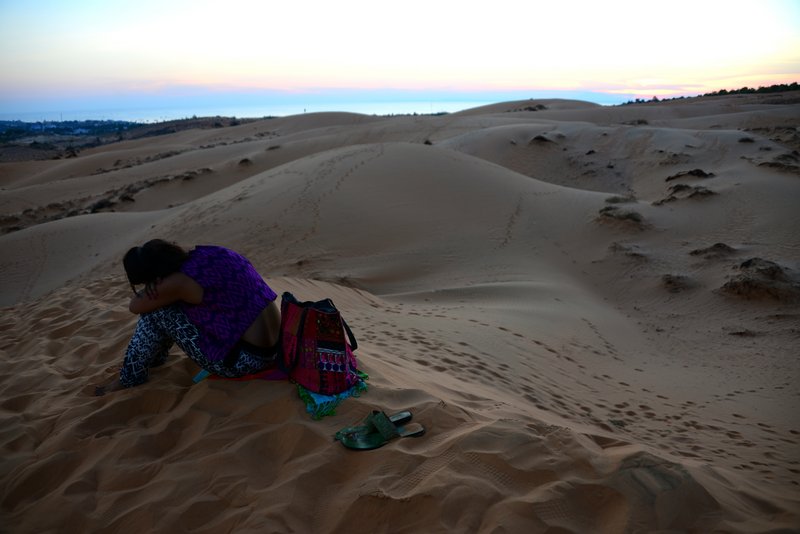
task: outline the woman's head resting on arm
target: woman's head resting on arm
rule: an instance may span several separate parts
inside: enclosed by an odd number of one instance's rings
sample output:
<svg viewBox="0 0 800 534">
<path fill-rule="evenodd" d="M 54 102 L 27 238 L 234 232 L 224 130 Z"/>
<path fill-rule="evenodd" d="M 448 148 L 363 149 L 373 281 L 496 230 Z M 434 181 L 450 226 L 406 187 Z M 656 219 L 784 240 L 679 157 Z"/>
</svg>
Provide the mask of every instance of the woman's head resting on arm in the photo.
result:
<svg viewBox="0 0 800 534">
<path fill-rule="evenodd" d="M 131 248 L 125 255 L 123 259 L 123 265 L 129 282 L 134 290 L 136 285 L 145 284 L 153 284 L 171 274 L 179 271 L 184 262 L 189 258 L 188 253 L 179 246 L 161 239 L 153 239 L 140 246 Z"/>
</svg>

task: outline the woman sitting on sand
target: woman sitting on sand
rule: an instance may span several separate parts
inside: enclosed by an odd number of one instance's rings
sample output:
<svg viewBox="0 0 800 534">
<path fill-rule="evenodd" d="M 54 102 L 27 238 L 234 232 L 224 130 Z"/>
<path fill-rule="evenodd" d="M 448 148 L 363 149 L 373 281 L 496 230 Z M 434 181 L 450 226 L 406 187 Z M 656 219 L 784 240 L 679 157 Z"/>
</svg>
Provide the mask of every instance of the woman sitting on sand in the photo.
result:
<svg viewBox="0 0 800 534">
<path fill-rule="evenodd" d="M 156 238 L 130 250 L 124 255 L 123 264 L 134 294 L 129 303 L 130 312 L 141 315 L 127 349 L 119 377 L 110 384 L 96 387 L 96 395 L 141 384 L 147 381 L 149 368 L 165 363 L 170 347 L 175 343 L 198 365 L 210 373 L 231 378 L 257 372 L 275 364 L 281 312 L 275 302 L 276 295 L 246 258 L 229 249 L 215 246 L 199 246 L 187 252 L 177 245 Z M 143 290 L 137 291 L 138 285 L 144 285 Z"/>
</svg>

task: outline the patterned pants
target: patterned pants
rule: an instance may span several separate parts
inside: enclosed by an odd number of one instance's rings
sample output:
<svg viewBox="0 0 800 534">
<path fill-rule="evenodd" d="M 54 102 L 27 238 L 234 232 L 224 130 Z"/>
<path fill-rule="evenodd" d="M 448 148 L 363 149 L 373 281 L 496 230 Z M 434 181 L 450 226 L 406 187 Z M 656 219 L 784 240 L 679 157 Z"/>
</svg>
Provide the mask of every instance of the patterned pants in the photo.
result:
<svg viewBox="0 0 800 534">
<path fill-rule="evenodd" d="M 222 361 L 209 361 L 198 348 L 199 332 L 178 306 L 170 306 L 140 315 L 135 331 L 128 346 L 120 373 L 120 382 L 123 387 L 132 387 L 147 381 L 150 368 L 162 365 L 166 361 L 169 351 L 173 344 L 177 344 L 197 365 L 213 374 L 229 378 L 235 378 L 260 371 L 273 364 L 274 360 L 264 358 L 245 349 L 241 349 L 238 359 L 232 366 L 225 366 Z"/>
</svg>

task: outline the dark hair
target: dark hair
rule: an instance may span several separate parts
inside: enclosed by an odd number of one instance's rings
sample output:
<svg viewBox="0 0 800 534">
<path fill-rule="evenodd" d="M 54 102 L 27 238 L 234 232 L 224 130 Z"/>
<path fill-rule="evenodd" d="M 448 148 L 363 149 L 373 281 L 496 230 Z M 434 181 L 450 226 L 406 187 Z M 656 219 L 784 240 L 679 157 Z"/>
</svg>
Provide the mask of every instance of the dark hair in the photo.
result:
<svg viewBox="0 0 800 534">
<path fill-rule="evenodd" d="M 129 281 L 131 285 L 154 283 L 160 279 L 178 271 L 183 264 L 189 257 L 188 253 L 179 246 L 161 239 L 154 239 L 141 246 L 131 248 L 125 255 L 123 259 L 123 265 Z"/>
</svg>

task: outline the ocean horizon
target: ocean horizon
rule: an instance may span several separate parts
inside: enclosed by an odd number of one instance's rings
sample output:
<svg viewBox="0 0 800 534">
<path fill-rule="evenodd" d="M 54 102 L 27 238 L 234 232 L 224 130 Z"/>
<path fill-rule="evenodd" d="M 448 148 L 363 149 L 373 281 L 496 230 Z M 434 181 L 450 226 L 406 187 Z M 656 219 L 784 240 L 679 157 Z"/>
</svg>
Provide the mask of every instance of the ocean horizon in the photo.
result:
<svg viewBox="0 0 800 534">
<path fill-rule="evenodd" d="M 0 120 L 10 121 L 37 122 L 96 120 L 114 120 L 145 123 L 154 123 L 198 117 L 225 117 L 248 118 L 280 117 L 321 112 L 347 112 L 368 115 L 396 115 L 450 113 L 495 103 L 497 101 L 479 101 L 386 102 L 344 103 L 325 105 L 316 104 L 310 105 L 236 105 L 169 107 L 143 107 L 99 109 L 0 112 Z"/>
<path fill-rule="evenodd" d="M 218 116 L 244 118 L 280 117 L 320 112 L 347 112 L 379 116 L 396 115 L 450 113 L 501 102 L 518 101 L 533 99 L 558 99 L 581 100 L 602 105 L 616 105 L 631 99 L 631 95 L 573 91 L 534 91 L 474 92 L 456 96 L 439 93 L 407 95 L 397 91 L 386 94 L 363 92 L 349 93 L 345 92 L 296 94 L 272 93 L 261 95 L 243 93 L 222 95 L 192 94 L 166 94 L 161 98 L 142 97 L 138 95 L 122 95 L 112 98 L 107 96 L 72 98 L 61 100 L 39 101 L 6 99 L 0 102 L 0 120 L 32 122 L 86 120 L 115 120 L 145 123 L 153 123 L 197 117 L 211 117 Z"/>
</svg>

